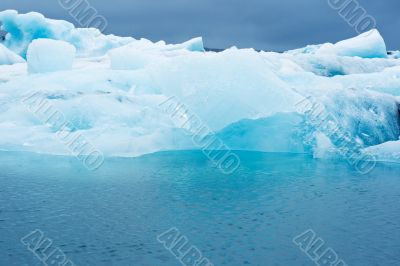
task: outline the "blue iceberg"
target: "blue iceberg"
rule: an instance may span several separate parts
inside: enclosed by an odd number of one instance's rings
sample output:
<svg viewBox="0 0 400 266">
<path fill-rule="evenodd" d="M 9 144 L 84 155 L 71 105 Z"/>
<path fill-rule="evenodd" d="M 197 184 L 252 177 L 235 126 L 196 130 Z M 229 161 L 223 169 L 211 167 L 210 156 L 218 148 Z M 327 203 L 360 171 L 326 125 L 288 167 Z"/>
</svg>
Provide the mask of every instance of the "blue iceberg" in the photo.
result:
<svg viewBox="0 0 400 266">
<path fill-rule="evenodd" d="M 231 48 L 221 52 L 206 52 L 201 37 L 181 44 L 169 44 L 101 34 L 97 29 L 77 29 L 70 22 L 48 19 L 38 13 L 18 14 L 17 10 L 0 11 L 1 28 L 8 33 L 0 49 L 0 150 L 27 151 L 52 154 L 69 154 L 69 150 L 57 138 L 59 132 L 76 132 L 107 156 L 136 156 L 166 150 L 201 149 L 193 139 L 207 139 L 215 137 L 231 149 L 276 152 L 309 153 L 321 159 L 339 156 L 350 157 L 355 154 L 378 157 L 382 160 L 399 161 L 400 125 L 399 109 L 400 95 L 400 60 L 387 54 L 385 42 L 376 29 L 351 39 L 332 44 L 313 45 L 301 49 L 280 53 Z M 48 56 L 57 52 L 57 46 L 75 48 L 61 57 Z M 163 108 L 172 98 L 174 103 L 173 109 Z M 27 71 L 37 66 L 39 71 Z M 62 117 L 63 125 L 55 119 Z"/>
</svg>

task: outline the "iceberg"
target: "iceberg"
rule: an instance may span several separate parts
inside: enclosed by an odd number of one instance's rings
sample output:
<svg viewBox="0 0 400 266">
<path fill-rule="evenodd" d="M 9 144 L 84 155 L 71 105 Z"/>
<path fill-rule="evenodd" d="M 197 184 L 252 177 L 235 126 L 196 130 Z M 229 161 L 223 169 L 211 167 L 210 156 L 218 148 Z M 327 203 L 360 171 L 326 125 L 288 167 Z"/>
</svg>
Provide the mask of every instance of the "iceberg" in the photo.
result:
<svg viewBox="0 0 400 266">
<path fill-rule="evenodd" d="M 48 19 L 37 13 L 20 14 L 16 11 L 2 11 L 0 15 L 3 30 L 8 31 L 3 49 L 19 59 L 8 61 L 11 65 L 0 65 L 0 149 L 55 154 L 70 154 L 69 150 L 56 138 L 60 131 L 78 134 L 107 156 L 136 156 L 166 150 L 201 149 L 197 144 L 214 137 L 231 149 L 276 152 L 309 153 L 319 158 L 350 157 L 349 149 L 358 154 L 372 155 L 386 161 L 399 161 L 400 114 L 400 61 L 394 56 L 387 56 L 385 43 L 376 29 L 351 39 L 332 44 L 312 45 L 301 49 L 279 53 L 232 48 L 219 52 L 205 51 L 202 38 L 195 38 L 181 44 L 167 44 L 163 41 L 154 42 L 101 34 L 97 29 L 78 29 L 68 22 Z M 46 118 L 46 109 L 56 110 L 64 126 L 52 116 Z"/>
<path fill-rule="evenodd" d="M 131 48 L 139 46 L 149 49 L 157 49 L 161 48 L 167 51 L 181 50 L 183 49 L 191 51 L 204 51 L 203 43 L 201 37 L 195 38 L 184 43 L 175 45 L 167 45 L 162 41 L 154 43 L 145 39 L 138 41 L 131 37 L 120 37 L 113 35 L 103 35 L 97 28 L 76 28 L 73 24 L 66 21 L 45 18 L 42 14 L 36 12 L 32 12 L 25 14 L 20 14 L 15 10 L 8 10 L 0 12 L 1 29 L 7 33 L 4 43 L 6 47 L 26 59 L 27 48 L 34 39 L 50 39 L 64 41 L 73 45 L 77 50 L 77 57 L 92 57 L 104 55 L 112 49 L 132 44 Z"/>
</svg>

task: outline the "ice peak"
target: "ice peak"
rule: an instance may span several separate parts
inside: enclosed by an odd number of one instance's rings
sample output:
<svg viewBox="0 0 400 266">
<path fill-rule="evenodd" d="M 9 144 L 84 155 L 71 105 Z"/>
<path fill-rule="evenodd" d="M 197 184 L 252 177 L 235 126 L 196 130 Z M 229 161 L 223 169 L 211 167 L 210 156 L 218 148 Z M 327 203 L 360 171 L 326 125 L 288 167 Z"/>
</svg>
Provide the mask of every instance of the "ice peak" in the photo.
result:
<svg viewBox="0 0 400 266">
<path fill-rule="evenodd" d="M 352 38 L 340 41 L 334 44 L 328 43 L 317 45 L 310 45 L 304 48 L 289 51 L 286 53 L 295 54 L 307 54 L 328 55 L 345 56 L 367 58 L 386 58 L 387 56 L 386 44 L 383 38 L 377 29 L 373 29 Z"/>
<path fill-rule="evenodd" d="M 385 58 L 387 55 L 386 45 L 383 38 L 377 29 L 373 29 L 363 33 L 355 37 L 345 40 L 338 42 L 334 45 L 336 51 L 338 55 L 347 56 L 356 56 L 366 58 Z"/>
</svg>

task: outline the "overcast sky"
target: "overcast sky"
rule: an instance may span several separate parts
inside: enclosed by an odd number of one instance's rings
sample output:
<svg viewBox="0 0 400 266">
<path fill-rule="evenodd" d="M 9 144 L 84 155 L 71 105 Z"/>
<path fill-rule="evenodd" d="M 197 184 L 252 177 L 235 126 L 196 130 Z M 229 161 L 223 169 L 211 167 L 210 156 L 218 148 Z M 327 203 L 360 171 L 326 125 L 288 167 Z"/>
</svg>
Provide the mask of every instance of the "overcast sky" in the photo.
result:
<svg viewBox="0 0 400 266">
<path fill-rule="evenodd" d="M 308 44 L 314 44 L 328 42 L 334 42 L 357 35 L 356 31 L 344 21 L 340 15 L 328 5 L 328 0 L 204 0 L 200 1 L 182 0 L 88 0 L 91 5 L 97 9 L 98 13 L 104 16 L 109 23 L 105 33 L 111 33 L 122 36 L 132 36 L 136 38 L 146 38 L 154 41 L 165 40 L 170 43 L 182 42 L 193 37 L 202 36 L 207 47 L 218 48 L 224 48 L 232 46 L 245 47 L 251 47 L 259 49 L 280 51 L 302 47 Z M 400 49 L 400 0 L 358 0 L 359 4 L 377 21 L 377 27 L 385 39 L 389 49 Z M 76 21 L 59 4 L 58 0 L 0 0 L 0 9 L 15 9 L 21 12 L 36 11 L 42 13 L 51 18 L 67 20 L 77 25 Z"/>
</svg>

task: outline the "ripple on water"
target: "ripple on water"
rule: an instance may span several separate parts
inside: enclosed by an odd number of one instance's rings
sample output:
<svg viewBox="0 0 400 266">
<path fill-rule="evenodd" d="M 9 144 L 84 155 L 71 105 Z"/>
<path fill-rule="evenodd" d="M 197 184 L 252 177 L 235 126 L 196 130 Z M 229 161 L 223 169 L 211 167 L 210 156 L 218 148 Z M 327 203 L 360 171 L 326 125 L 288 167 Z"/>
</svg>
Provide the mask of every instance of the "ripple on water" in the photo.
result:
<svg viewBox="0 0 400 266">
<path fill-rule="evenodd" d="M 187 237 L 190 246 L 196 246 L 214 265 L 310 265 L 311 261 L 292 243 L 292 238 L 311 228 L 350 265 L 396 265 L 400 248 L 400 198 L 399 165 L 378 165 L 373 172 L 364 176 L 357 175 L 352 168 L 343 162 L 314 160 L 303 155 L 240 153 L 242 168 L 235 175 L 225 176 L 209 164 L 200 152 L 176 152 L 157 154 L 134 159 L 108 159 L 97 172 L 88 172 L 79 162 L 62 157 L 23 155 L 24 164 L 16 166 L 22 155 L 17 153 L 0 153 L 0 178 L 1 182 L 0 205 L 0 248 L 8 255 L 0 257 L 0 265 L 35 265 L 39 262 L 20 242 L 20 238 L 36 229 L 40 229 L 77 265 L 180 265 L 175 257 L 157 241 L 157 235 L 173 227 L 178 228 L 181 234 Z"/>
</svg>

